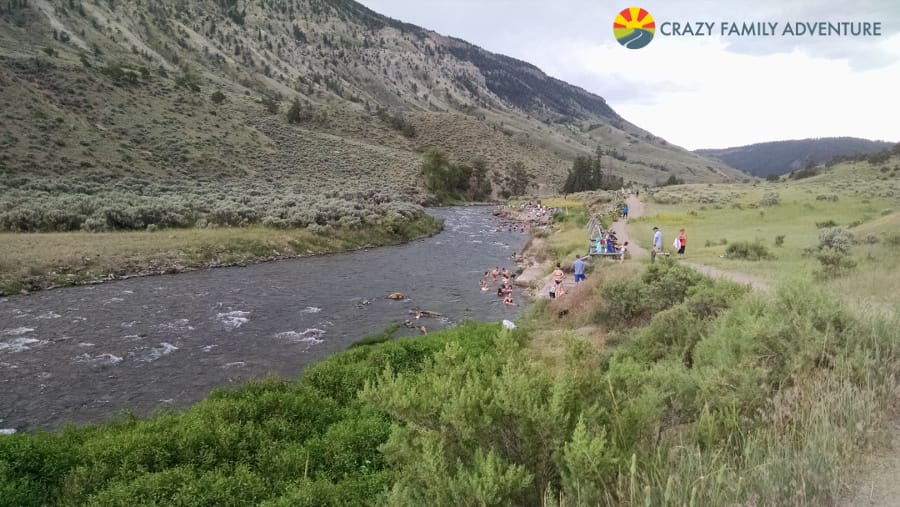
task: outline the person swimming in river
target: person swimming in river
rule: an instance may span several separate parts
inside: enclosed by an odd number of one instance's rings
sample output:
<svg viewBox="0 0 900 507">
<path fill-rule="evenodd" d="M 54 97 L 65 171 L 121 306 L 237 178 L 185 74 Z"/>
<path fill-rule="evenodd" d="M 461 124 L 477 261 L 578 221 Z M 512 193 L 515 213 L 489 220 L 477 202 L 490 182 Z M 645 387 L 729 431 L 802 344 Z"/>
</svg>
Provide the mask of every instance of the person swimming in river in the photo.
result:
<svg viewBox="0 0 900 507">
<path fill-rule="evenodd" d="M 512 293 L 510 293 L 505 296 L 503 303 L 509 305 L 513 305 L 514 303 Z"/>
<path fill-rule="evenodd" d="M 490 273 L 492 277 L 493 281 L 497 281 L 498 278 L 500 274 L 500 270 L 499 267 L 495 266 L 495 267 Z"/>
<path fill-rule="evenodd" d="M 497 296 L 499 297 L 503 297 L 504 295 L 503 287 L 502 286 L 497 288 Z"/>
</svg>

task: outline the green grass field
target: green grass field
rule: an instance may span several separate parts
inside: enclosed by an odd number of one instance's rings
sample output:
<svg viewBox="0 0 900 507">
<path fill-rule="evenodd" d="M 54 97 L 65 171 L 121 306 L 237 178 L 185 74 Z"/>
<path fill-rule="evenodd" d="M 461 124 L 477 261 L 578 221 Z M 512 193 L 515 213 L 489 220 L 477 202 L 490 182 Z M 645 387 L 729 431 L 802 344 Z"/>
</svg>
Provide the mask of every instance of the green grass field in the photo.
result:
<svg viewBox="0 0 900 507">
<path fill-rule="evenodd" d="M 867 162 L 843 164 L 820 176 L 796 181 L 766 182 L 750 185 L 688 185 L 662 189 L 643 199 L 646 205 L 645 217 L 629 221 L 629 233 L 644 245 L 649 244 L 652 226 L 659 226 L 664 234 L 664 248 L 672 250 L 671 244 L 681 227 L 685 228 L 688 240 L 685 261 L 712 266 L 723 270 L 759 276 L 774 282 L 792 278 L 816 277 L 823 267 L 817 257 L 820 235 L 827 227 L 842 227 L 853 234 L 856 243 L 850 248 L 849 257 L 858 265 L 846 275 L 822 281 L 846 296 L 853 304 L 864 307 L 874 303 L 884 307 L 897 303 L 892 295 L 900 292 L 900 250 L 895 239 L 900 221 L 900 185 L 897 176 L 882 180 L 883 174 L 896 174 L 892 167 L 900 161 L 895 157 L 882 166 L 873 167 Z M 769 254 L 768 258 L 752 261 L 727 257 L 728 246 L 740 242 L 762 245 Z"/>
</svg>

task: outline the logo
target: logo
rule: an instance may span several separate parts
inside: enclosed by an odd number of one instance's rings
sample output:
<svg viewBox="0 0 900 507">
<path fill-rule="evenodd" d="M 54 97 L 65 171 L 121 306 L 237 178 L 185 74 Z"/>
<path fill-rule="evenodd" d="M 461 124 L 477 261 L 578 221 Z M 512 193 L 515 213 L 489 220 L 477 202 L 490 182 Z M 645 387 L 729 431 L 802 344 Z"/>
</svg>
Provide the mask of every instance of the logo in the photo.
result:
<svg viewBox="0 0 900 507">
<path fill-rule="evenodd" d="M 631 49 L 639 49 L 648 45 L 653 38 L 656 28 L 654 19 L 650 13 L 644 9 L 639 7 L 629 7 L 621 11 L 616 17 L 613 24 L 613 29 L 614 35 L 618 42 L 625 47 Z"/>
</svg>

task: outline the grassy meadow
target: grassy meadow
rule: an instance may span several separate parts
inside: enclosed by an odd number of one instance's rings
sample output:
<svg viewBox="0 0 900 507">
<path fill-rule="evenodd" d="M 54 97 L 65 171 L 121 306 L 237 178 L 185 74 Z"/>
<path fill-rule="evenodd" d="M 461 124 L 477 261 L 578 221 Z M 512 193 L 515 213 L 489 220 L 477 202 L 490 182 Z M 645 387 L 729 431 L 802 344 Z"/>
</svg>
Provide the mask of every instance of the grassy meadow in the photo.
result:
<svg viewBox="0 0 900 507">
<path fill-rule="evenodd" d="M 895 157 L 882 164 L 874 165 L 864 161 L 842 164 L 821 175 L 799 180 L 766 181 L 750 185 L 686 185 L 661 189 L 643 199 L 646 206 L 645 217 L 629 220 L 629 233 L 643 244 L 650 244 L 652 226 L 659 226 L 664 232 L 664 248 L 672 250 L 671 243 L 680 228 L 685 227 L 688 239 L 685 261 L 756 276 L 775 282 L 789 278 L 814 278 L 843 294 L 858 308 L 872 306 L 889 307 L 896 304 L 895 294 L 900 292 L 900 238 L 900 159 Z M 856 267 L 828 271 L 820 257 L 823 245 L 830 246 L 827 236 L 837 234 L 843 237 L 848 233 L 845 256 Z"/>
</svg>

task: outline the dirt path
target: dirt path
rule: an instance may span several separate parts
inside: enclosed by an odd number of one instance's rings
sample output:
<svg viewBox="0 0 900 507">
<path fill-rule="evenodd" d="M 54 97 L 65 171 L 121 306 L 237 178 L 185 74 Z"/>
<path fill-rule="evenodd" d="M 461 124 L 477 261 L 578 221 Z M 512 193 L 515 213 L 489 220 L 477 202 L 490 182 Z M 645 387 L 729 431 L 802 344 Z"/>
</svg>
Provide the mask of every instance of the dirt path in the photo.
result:
<svg viewBox="0 0 900 507">
<path fill-rule="evenodd" d="M 900 437 L 897 436 L 900 431 L 900 421 L 894 421 L 892 442 L 888 446 L 877 451 L 864 465 L 864 471 L 859 480 L 854 486 L 852 494 L 837 501 L 836 505 L 843 507 L 892 507 L 900 505 L 900 465 L 900 454 L 897 450 L 900 443 Z"/>
<path fill-rule="evenodd" d="M 640 244 L 630 237 L 626 227 L 627 221 L 619 217 L 611 226 L 611 230 L 615 232 L 616 236 L 620 242 L 629 241 L 628 250 L 633 259 L 649 257 L 649 251 L 640 246 Z M 638 218 L 644 215 L 644 204 L 634 196 L 629 196 L 626 200 L 629 210 L 629 218 Z"/>
</svg>

